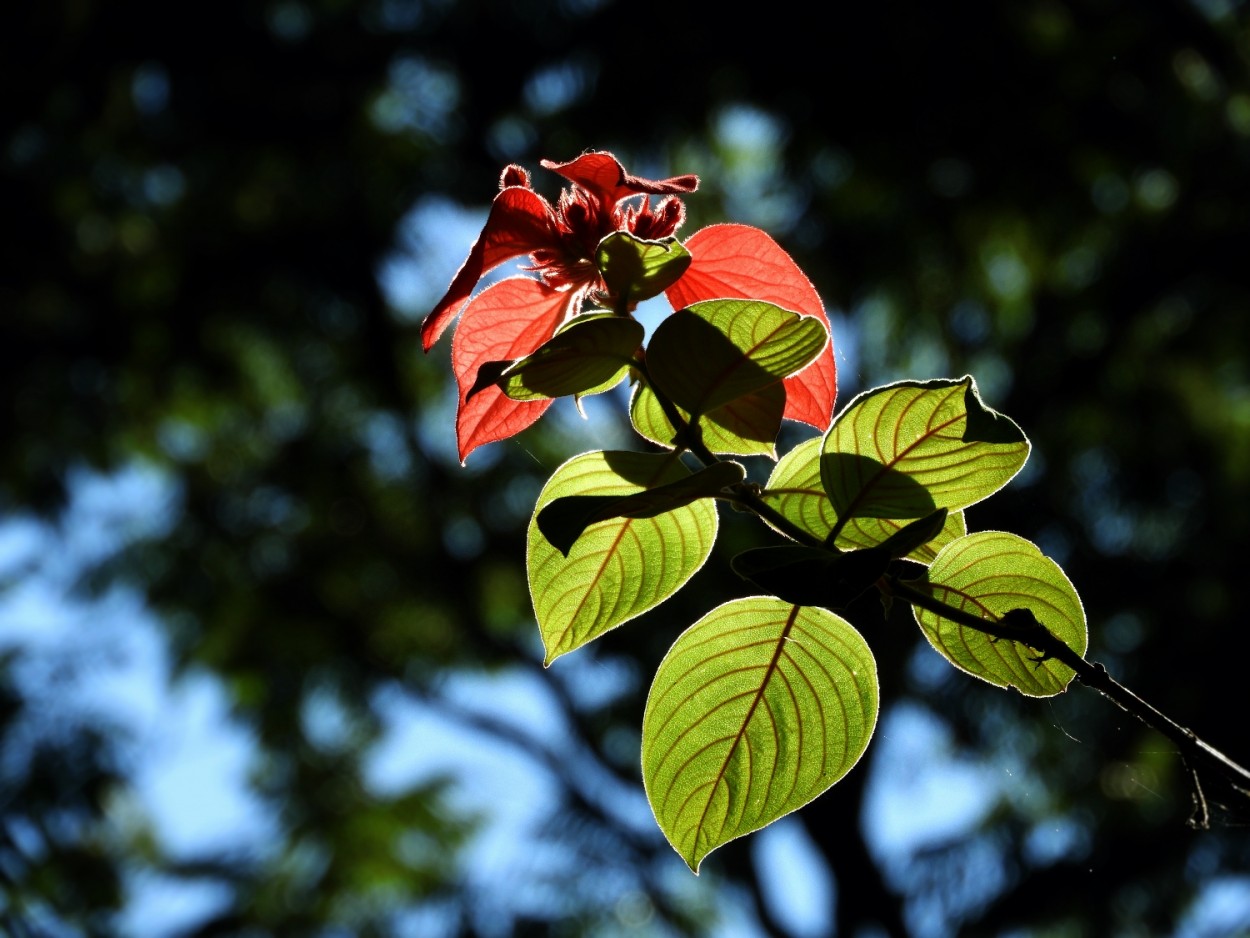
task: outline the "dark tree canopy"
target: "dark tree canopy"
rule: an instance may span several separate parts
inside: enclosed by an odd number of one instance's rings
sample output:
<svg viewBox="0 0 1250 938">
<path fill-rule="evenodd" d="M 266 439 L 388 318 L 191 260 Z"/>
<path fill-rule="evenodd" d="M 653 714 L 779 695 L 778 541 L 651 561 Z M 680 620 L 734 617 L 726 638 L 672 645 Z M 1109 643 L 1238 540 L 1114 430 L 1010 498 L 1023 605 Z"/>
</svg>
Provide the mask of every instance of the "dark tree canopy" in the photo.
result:
<svg viewBox="0 0 1250 938">
<path fill-rule="evenodd" d="M 416 329 L 466 251 L 483 210 L 503 166 L 609 148 L 637 173 L 701 173 L 686 230 L 728 219 L 766 227 L 808 271 L 833 315 L 843 403 L 859 389 L 894 379 L 975 374 L 986 396 L 1023 426 L 1035 445 L 1030 469 L 974 521 L 1031 538 L 1062 562 L 1086 601 L 1093 659 L 1243 763 L 1248 746 L 1239 551 L 1250 525 L 1250 17 L 1237 1 L 1032 0 L 980 6 L 894 2 L 801 10 L 645 0 L 284 0 L 211 6 L 65 0 L 13 5 L 2 15 L 0 189 L 8 233 L 0 289 L 0 544 L 0 666 L 0 929 L 9 934 L 365 935 L 712 934 L 738 915 L 750 933 L 788 934 L 761 848 L 735 841 L 693 882 L 639 809 L 637 740 L 645 680 L 680 629 L 703 613 L 699 583 L 745 594 L 726 558 L 756 536 L 747 518 L 723 517 L 727 541 L 686 591 L 574 663 L 542 670 L 522 564 L 524 532 L 537 488 L 584 433 L 566 413 L 458 465 L 448 446 L 452 402 L 446 340 L 424 357 Z M 985 799 L 945 832 L 892 848 L 879 827 L 881 792 L 925 771 L 896 745 L 794 817 L 789 832 L 810 841 L 813 876 L 834 886 L 837 934 L 1083 934 L 1241 933 L 1250 926 L 1249 819 L 1216 809 L 1211 831 L 1190 829 L 1190 777 L 1169 745 L 1084 688 L 1040 704 L 938 669 L 913 624 L 864 605 L 888 714 L 881 733 L 925 726 L 923 754 L 977 772 Z M 204 680 L 221 689 L 225 712 L 249 743 L 248 781 L 265 832 L 247 844 L 188 854 L 163 840 L 136 781 L 147 756 L 109 701 L 81 694 L 135 634 L 158 636 L 170 689 Z M 481 829 L 459 792 L 483 780 L 429 772 L 409 786 L 379 785 L 373 767 L 402 714 L 418 712 L 539 775 L 553 805 L 498 873 L 482 858 Z M 216 888 L 203 914 L 165 929 L 133 918 L 146 881 Z M 536 694 L 561 730 L 545 732 L 509 711 L 518 694 Z M 76 617 L 58 642 L 40 639 L 48 603 Z M 407 746 L 438 770 L 447 729 Z M 492 790 L 524 797 L 522 782 L 498 776 Z"/>
</svg>

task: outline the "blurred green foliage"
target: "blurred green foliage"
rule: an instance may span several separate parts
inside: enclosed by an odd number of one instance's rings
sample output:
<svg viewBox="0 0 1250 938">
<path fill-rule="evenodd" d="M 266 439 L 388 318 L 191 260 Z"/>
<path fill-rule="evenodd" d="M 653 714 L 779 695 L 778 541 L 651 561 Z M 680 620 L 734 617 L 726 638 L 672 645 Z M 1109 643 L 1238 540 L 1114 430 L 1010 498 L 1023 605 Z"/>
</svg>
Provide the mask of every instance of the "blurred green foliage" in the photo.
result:
<svg viewBox="0 0 1250 938">
<path fill-rule="evenodd" d="M 443 346 L 423 358 L 414 330 L 469 243 L 438 205 L 485 206 L 502 164 L 611 148 L 636 173 L 701 172 L 686 231 L 723 219 L 764 226 L 796 256 L 834 312 L 843 396 L 886 380 L 975 374 L 988 400 L 1023 425 L 1036 447 L 1027 473 L 970 524 L 1033 538 L 1065 566 L 1087 604 L 1093 658 L 1234 757 L 1246 758 L 1239 552 L 1250 518 L 1250 100 L 1246 9 L 1234 0 L 1133 4 L 1116 0 L 1040 0 L 968 6 L 893 2 L 771 16 L 714 5 L 598 0 L 285 0 L 212 6 L 61 0 L 7 7 L 0 32 L 0 190 L 7 229 L 0 286 L 0 513 L 64 524 L 76 473 L 149 466 L 177 493 L 147 530 L 79 583 L 85 596 L 131 587 L 159 617 L 178 674 L 215 674 L 257 747 L 253 784 L 276 831 L 261 853 L 172 857 L 142 817 L 122 736 L 105 721 L 70 721 L 12 676 L 38 650 L 10 643 L 0 695 L 0 927 L 14 935 L 117 933 L 129 876 L 225 883 L 228 900 L 190 935 L 405 935 L 434 922 L 451 934 L 704 934 L 727 909 L 748 908 L 766 932 L 783 932 L 747 845 L 723 849 L 696 885 L 675 877 L 667 845 L 620 819 L 617 792 L 636 790 L 640 681 L 603 705 L 582 702 L 576 675 L 542 671 L 522 568 L 524 524 L 541 480 L 586 442 L 555 419 L 459 468 L 448 455 L 450 375 Z M 1186 771 L 1161 742 L 1082 689 L 1040 706 L 937 669 L 913 625 L 865 626 L 882 668 L 882 697 L 937 713 L 960 757 L 987 759 L 999 783 L 981 821 L 923 849 L 883 856 L 863 806 L 878 771 L 865 765 L 799 816 L 837 883 L 837 933 L 1106 935 L 1173 932 L 1206 886 L 1250 869 L 1242 818 L 1192 832 Z M 421 703 L 485 739 L 530 753 L 561 799 L 522 878 L 490 889 L 532 898 L 516 916 L 491 919 L 463 857 L 478 820 L 457 808 L 454 776 L 389 793 L 366 783 L 366 760 L 384 734 L 387 695 Z M 679 598 L 602 640 L 597 667 L 649 673 L 680 629 L 706 612 L 699 584 L 744 594 L 724 558 L 757 540 L 746 519 L 731 517 L 717 555 Z M 519 672 L 544 682 L 567 722 L 568 750 L 448 697 L 448 676 Z M 402 297 L 379 286 L 386 270 L 416 278 Z M 310 730 L 316 708 L 335 714 L 333 739 Z M 444 221 L 451 233 L 409 229 L 414 216 Z"/>
</svg>

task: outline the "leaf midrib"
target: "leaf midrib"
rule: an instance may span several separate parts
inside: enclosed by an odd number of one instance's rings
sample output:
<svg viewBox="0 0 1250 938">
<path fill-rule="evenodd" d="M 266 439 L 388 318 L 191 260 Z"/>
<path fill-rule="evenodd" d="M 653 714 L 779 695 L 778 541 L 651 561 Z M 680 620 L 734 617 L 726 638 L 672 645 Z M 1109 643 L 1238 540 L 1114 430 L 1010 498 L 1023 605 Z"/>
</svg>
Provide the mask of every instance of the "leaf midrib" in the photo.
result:
<svg viewBox="0 0 1250 938">
<path fill-rule="evenodd" d="M 733 373 L 749 364 L 754 364 L 753 354 L 785 329 L 793 326 L 803 318 L 800 314 L 795 322 L 782 322 L 765 336 L 744 351 L 744 356 L 736 359 L 718 373 L 702 398 L 698 409 L 690 412 L 696 418 L 711 412 L 704 406 L 714 391 L 726 384 Z M 747 393 L 754 393 L 785 379 L 783 377 Z M 710 410 L 727 405 L 738 398 L 734 398 Z"/>
<path fill-rule="evenodd" d="M 636 521 L 654 519 L 635 519 L 625 518 L 619 528 L 609 547 L 603 551 L 603 555 L 593 577 L 589 580 L 578 601 L 576 609 L 565 627 L 559 632 L 557 641 L 554 647 L 558 650 L 563 649 L 567 639 L 581 615 L 582 610 L 589 598 L 591 593 L 602 577 L 608 563 L 616 553 L 622 540 Z M 659 463 L 656 471 L 638 491 L 646 491 L 669 470 L 676 458 Z"/>
<path fill-rule="evenodd" d="M 794 605 L 790 610 L 769 662 L 753 699 L 738 730 L 735 734 L 720 767 L 712 780 L 708 797 L 695 830 L 694 850 L 698 848 L 698 832 L 702 832 L 717 789 L 723 781 L 729 765 L 743 738 L 757 708 L 778 666 L 787 639 L 796 622 L 801 607 Z"/>
</svg>

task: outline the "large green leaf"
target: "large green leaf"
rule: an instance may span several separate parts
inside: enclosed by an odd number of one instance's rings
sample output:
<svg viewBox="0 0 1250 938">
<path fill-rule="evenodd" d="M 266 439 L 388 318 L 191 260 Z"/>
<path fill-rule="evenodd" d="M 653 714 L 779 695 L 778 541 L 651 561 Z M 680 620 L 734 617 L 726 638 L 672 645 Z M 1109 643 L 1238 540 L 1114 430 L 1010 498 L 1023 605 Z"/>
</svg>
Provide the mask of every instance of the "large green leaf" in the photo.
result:
<svg viewBox="0 0 1250 938">
<path fill-rule="evenodd" d="M 775 457 L 775 443 L 786 401 L 785 389 L 781 383 L 775 383 L 718 407 L 698 419 L 697 426 L 703 444 L 713 453 L 724 455 L 759 455 Z M 636 430 L 644 437 L 662 446 L 673 446 L 675 430 L 665 414 L 655 394 L 642 383 L 635 387 L 629 413 Z M 689 420 L 689 414 L 679 408 L 682 417 Z"/>
<path fill-rule="evenodd" d="M 900 519 L 921 518 L 937 508 L 962 509 L 988 496 L 1006 484 L 1024 464 L 1029 452 L 1029 441 L 1014 423 L 984 406 L 972 377 L 924 382 L 903 382 L 860 394 L 838 418 L 825 436 L 820 466 L 822 483 L 839 518 L 866 517 Z"/>
<path fill-rule="evenodd" d="M 705 563 L 717 533 L 717 511 L 712 499 L 703 499 L 648 518 L 613 518 L 590 524 L 565 555 L 538 529 L 537 517 L 556 498 L 593 495 L 625 496 L 690 478 L 690 472 L 674 454 L 649 454 L 626 452 L 594 452 L 575 457 L 558 468 L 540 493 L 528 531 L 527 568 L 534 609 L 546 652 L 546 664 L 660 603 L 678 589 Z"/>
<path fill-rule="evenodd" d="M 470 398 L 486 387 L 498 385 L 509 398 L 522 401 L 546 399 L 569 395 L 599 393 L 619 383 L 634 361 L 634 357 L 644 338 L 644 327 L 634 319 L 608 314 L 577 316 L 533 353 L 514 362 L 486 362 L 480 368 L 474 386 L 467 392 Z"/>
<path fill-rule="evenodd" d="M 1085 614 L 1077 592 L 1058 565 L 1031 542 L 1012 534 L 992 531 L 971 534 L 945 546 L 927 570 L 927 576 L 910 584 L 927 592 L 944 603 L 996 623 L 1014 609 L 1028 609 L 1054 636 L 1083 656 L 1088 642 Z M 1002 687 L 1014 687 L 1028 696 L 1050 696 L 1065 690 L 1074 672 L 1054 659 L 1039 662 L 1037 652 L 1019 642 L 991 637 L 927 610 L 912 607 L 924 634 L 938 651 L 960 669 Z"/>
<path fill-rule="evenodd" d="M 685 247 L 674 239 L 659 241 L 643 240 L 625 231 L 615 231 L 601 240 L 596 251 L 596 264 L 609 291 L 631 304 L 657 296 L 680 278 L 690 266 L 692 259 Z"/>
<path fill-rule="evenodd" d="M 715 609 L 680 636 L 661 663 L 649 694 L 643 722 L 642 766 L 647 795 L 661 829 L 682 858 L 696 872 L 702 859 L 716 847 L 768 824 L 814 799 L 850 770 L 867 747 L 878 713 L 877 666 L 865 641 L 848 622 L 826 610 L 791 605 L 769 596 L 733 600 Z"/>
<path fill-rule="evenodd" d="M 835 528 L 837 516 L 832 503 L 825 492 L 821 476 L 822 439 L 813 438 L 797 445 L 777 463 L 762 494 L 764 501 L 798 526 L 819 538 L 826 539 Z M 869 518 L 850 518 L 839 530 L 834 544 L 842 550 L 856 550 L 874 547 L 887 541 L 907 524 L 907 519 Z M 950 511 L 941 532 L 931 541 L 906 554 L 907 559 L 929 564 L 943 545 L 966 533 L 966 526 L 962 512 Z"/>
<path fill-rule="evenodd" d="M 738 398 L 760 390 L 804 368 L 817 357 L 828 342 L 828 331 L 818 319 L 802 316 L 769 303 L 754 300 L 731 299 L 702 301 L 670 315 L 657 327 L 648 346 L 647 365 L 657 389 L 689 414 L 699 416 Z"/>
</svg>

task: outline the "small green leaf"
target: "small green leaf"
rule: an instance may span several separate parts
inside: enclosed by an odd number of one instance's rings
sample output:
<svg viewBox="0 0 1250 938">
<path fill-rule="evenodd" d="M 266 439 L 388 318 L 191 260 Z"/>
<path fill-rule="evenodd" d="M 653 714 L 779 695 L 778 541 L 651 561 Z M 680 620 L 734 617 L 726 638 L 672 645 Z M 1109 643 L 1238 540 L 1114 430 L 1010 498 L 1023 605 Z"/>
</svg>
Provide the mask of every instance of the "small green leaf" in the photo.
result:
<svg viewBox="0 0 1250 938">
<path fill-rule="evenodd" d="M 724 455 L 761 455 L 775 458 L 775 440 L 780 427 L 786 399 L 784 387 L 777 383 L 724 404 L 698 419 L 697 427 L 704 445 L 713 453 Z M 642 436 L 662 446 L 673 447 L 675 430 L 665 415 L 657 397 L 642 383 L 636 386 L 631 402 L 630 415 L 635 428 Z M 683 418 L 689 419 L 689 415 L 679 409 Z"/>
<path fill-rule="evenodd" d="M 874 729 L 878 710 L 877 666 L 865 641 L 848 622 L 827 610 L 790 605 L 769 596 L 734 600 L 715 609 L 680 636 L 661 663 L 649 693 L 643 723 L 642 767 L 646 793 L 661 829 L 680 856 L 696 873 L 703 858 L 720 845 L 763 827 L 814 799 L 846 774 L 865 751 Z"/>
<path fill-rule="evenodd" d="M 649 454 L 626 452 L 593 452 L 577 456 L 560 466 L 540 492 L 527 535 L 527 568 L 531 595 L 548 663 L 669 598 L 702 566 L 711 550 L 718 529 L 715 502 L 705 498 L 649 518 L 612 518 L 589 525 L 564 556 L 539 529 L 537 517 L 556 498 L 591 495 L 626 496 L 690 478 L 690 472 L 674 454 Z"/>
<path fill-rule="evenodd" d="M 690 266 L 692 259 L 685 247 L 674 239 L 652 241 L 640 239 L 627 232 L 618 231 L 610 234 L 600 241 L 596 252 L 595 261 L 608 291 L 630 304 L 657 296 L 679 279 Z"/>
<path fill-rule="evenodd" d="M 838 517 L 905 519 L 923 517 L 937 508 L 961 509 L 989 496 L 1008 482 L 1024 464 L 1030 448 L 1026 437 L 1013 422 L 982 405 L 971 376 L 954 381 L 903 382 L 859 395 L 834 423 L 825 438 L 821 463 L 821 480 Z"/>
<path fill-rule="evenodd" d="M 1085 614 L 1077 592 L 1058 565 L 1027 540 L 1005 532 L 979 532 L 954 541 L 943 548 L 928 569 L 925 578 L 909 582 L 946 604 L 994 622 L 1001 622 L 1016 610 L 1027 609 L 1057 638 L 1083 656 L 1088 642 Z M 913 607 L 919 625 L 934 648 L 960 669 L 1002 687 L 1014 687 L 1027 696 L 1049 696 L 1062 692 L 1073 677 L 1071 669 L 1053 659 L 1038 662 L 1036 652 L 1022 643 L 1005 639 L 996 639 L 923 609 Z"/>
<path fill-rule="evenodd" d="M 699 499 L 716 497 L 727 487 L 742 482 L 746 471 L 740 464 L 732 462 L 718 462 L 684 478 L 628 495 L 575 495 L 556 498 L 536 514 L 537 526 L 550 543 L 567 556 L 572 546 L 589 524 L 613 518 L 649 518 L 687 505 Z"/>
<path fill-rule="evenodd" d="M 826 539 L 835 528 L 837 516 L 832 503 L 825 492 L 821 478 L 822 439 L 814 438 L 798 444 L 777 463 L 762 494 L 763 500 L 796 525 L 821 539 Z M 835 543 L 838 548 L 845 550 L 867 549 L 883 543 L 906 526 L 906 519 L 850 518 L 839 530 Z M 928 564 L 944 544 L 966 533 L 962 512 L 948 511 L 944 526 L 932 541 L 916 547 L 906 554 L 906 559 Z"/>
<path fill-rule="evenodd" d="M 602 392 L 619 383 L 634 362 L 634 357 L 644 338 L 644 327 L 634 319 L 608 314 L 589 314 L 576 317 L 533 353 L 512 363 L 486 362 L 480 368 L 475 383 L 468 393 L 468 399 L 489 385 L 498 385 L 508 397 L 517 400 L 537 400 L 577 394 L 582 395 Z"/>
<path fill-rule="evenodd" d="M 691 415 L 702 415 L 740 397 L 763 389 L 802 369 L 819 355 L 829 340 L 823 323 L 759 300 L 708 300 L 677 311 L 661 322 L 653 334 L 647 352 L 648 367 L 658 390 Z"/>
</svg>

